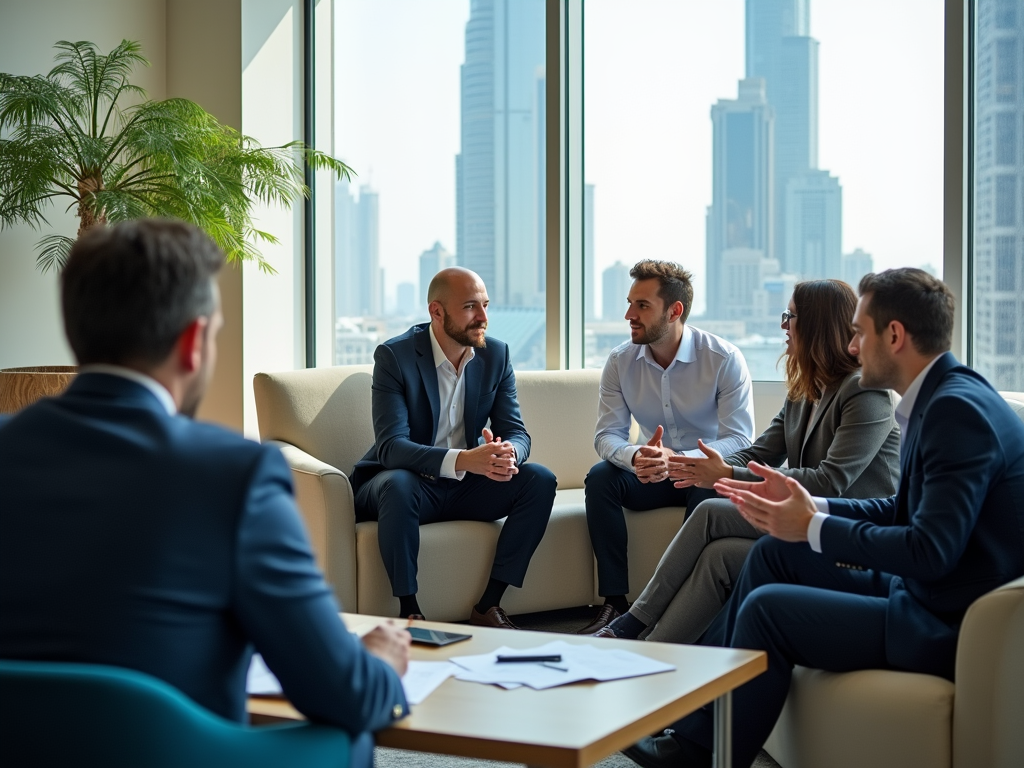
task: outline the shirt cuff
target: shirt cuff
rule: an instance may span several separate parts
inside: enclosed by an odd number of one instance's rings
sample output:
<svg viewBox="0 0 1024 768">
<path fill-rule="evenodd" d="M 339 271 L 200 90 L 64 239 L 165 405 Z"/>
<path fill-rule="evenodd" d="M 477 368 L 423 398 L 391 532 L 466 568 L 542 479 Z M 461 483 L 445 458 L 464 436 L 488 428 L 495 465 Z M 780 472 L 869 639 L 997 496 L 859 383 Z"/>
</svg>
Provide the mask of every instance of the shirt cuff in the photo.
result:
<svg viewBox="0 0 1024 768">
<path fill-rule="evenodd" d="M 461 481 L 466 475 L 465 471 L 457 471 L 455 468 L 456 461 L 461 449 L 449 449 L 443 459 L 439 476 L 450 479 L 455 479 Z"/>
<path fill-rule="evenodd" d="M 822 553 L 821 536 L 821 532 L 822 526 L 825 520 L 829 515 L 829 508 L 827 499 L 820 497 L 811 497 L 817 509 L 808 526 L 807 533 L 808 542 L 812 550 L 818 553 Z"/>
</svg>

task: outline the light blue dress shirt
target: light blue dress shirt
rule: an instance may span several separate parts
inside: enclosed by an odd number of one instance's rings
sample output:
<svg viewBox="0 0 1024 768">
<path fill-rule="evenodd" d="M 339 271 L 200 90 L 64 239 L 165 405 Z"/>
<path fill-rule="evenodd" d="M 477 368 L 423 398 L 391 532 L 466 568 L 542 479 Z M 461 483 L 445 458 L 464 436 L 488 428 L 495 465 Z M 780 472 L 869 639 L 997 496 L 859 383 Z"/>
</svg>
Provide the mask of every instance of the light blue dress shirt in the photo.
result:
<svg viewBox="0 0 1024 768">
<path fill-rule="evenodd" d="M 632 470 L 632 457 L 640 446 L 648 441 L 660 424 L 664 429 L 663 444 L 678 453 L 691 456 L 703 456 L 697 446 L 698 438 L 725 456 L 749 446 L 753 437 L 754 421 L 751 379 L 742 353 L 729 342 L 705 331 L 684 324 L 682 337 L 675 356 L 666 370 L 655 361 L 648 345 L 625 343 L 611 351 L 601 378 L 599 413 L 595 438 L 595 448 L 600 457 L 626 470 Z M 640 444 L 629 443 L 631 415 L 640 426 Z"/>
</svg>

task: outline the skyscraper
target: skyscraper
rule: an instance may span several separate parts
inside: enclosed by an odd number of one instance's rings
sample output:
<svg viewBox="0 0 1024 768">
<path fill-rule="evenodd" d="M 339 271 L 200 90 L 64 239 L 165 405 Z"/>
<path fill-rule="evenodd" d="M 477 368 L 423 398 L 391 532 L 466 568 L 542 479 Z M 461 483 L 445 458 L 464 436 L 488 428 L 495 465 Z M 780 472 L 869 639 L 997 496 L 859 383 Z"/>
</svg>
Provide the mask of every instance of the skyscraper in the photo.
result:
<svg viewBox="0 0 1024 768">
<path fill-rule="evenodd" d="M 786 241 L 787 271 L 797 273 L 804 279 L 835 278 L 842 274 L 841 232 L 842 226 L 842 192 L 838 179 L 823 170 L 807 172 L 791 177 L 786 189 Z"/>
<path fill-rule="evenodd" d="M 358 199 L 353 196 L 349 181 L 338 181 L 335 193 L 335 317 L 381 316 L 383 308 L 383 283 L 379 259 L 379 194 L 368 185 L 361 186 Z"/>
<path fill-rule="evenodd" d="M 605 321 L 621 320 L 625 312 L 627 298 L 632 281 L 629 274 L 630 268 L 620 261 L 616 262 L 602 272 L 602 316 Z"/>
<path fill-rule="evenodd" d="M 427 293 L 430 281 L 441 270 L 455 265 L 455 258 L 438 241 L 431 248 L 423 252 L 419 258 L 419 292 L 418 299 L 422 303 L 418 306 L 427 307 Z"/>
<path fill-rule="evenodd" d="M 543 123 L 545 46 L 544 29 L 544 0 L 472 0 L 465 35 L 465 61 L 461 69 L 461 150 L 456 159 L 457 189 L 457 255 L 459 264 L 477 272 L 484 279 L 493 303 L 506 306 L 540 306 L 543 302 Z"/>
<path fill-rule="evenodd" d="M 847 283 L 856 291 L 861 278 L 865 275 L 874 271 L 873 260 L 872 256 L 861 249 L 857 248 L 853 252 L 842 255 L 842 260 L 841 279 Z"/>
<path fill-rule="evenodd" d="M 1024 11 L 1015 0 L 978 0 L 976 21 L 977 35 L 975 108 L 974 193 L 975 316 L 976 368 L 1000 390 L 1024 390 L 1024 362 L 1021 355 L 1024 332 L 1024 304 L 1021 300 L 1022 277 L 1021 270 L 1021 250 L 1024 245 L 1024 146 L 1021 141 L 1024 124 Z"/>
<path fill-rule="evenodd" d="M 771 258 L 773 222 L 773 113 L 766 100 L 763 79 L 740 80 L 737 100 L 719 100 L 711 109 L 713 128 L 713 199 L 708 211 L 707 242 L 707 316 L 712 317 L 730 317 L 724 308 L 729 304 L 723 257 L 726 251 L 737 249 L 759 252 L 761 258 Z"/>
<path fill-rule="evenodd" d="M 786 272 L 799 272 L 796 264 L 787 252 L 787 188 L 792 178 L 818 166 L 818 42 L 809 37 L 809 0 L 746 0 L 746 78 L 762 77 L 766 84 L 766 100 L 773 107 L 775 119 L 774 146 L 774 255 L 779 258 Z"/>
</svg>

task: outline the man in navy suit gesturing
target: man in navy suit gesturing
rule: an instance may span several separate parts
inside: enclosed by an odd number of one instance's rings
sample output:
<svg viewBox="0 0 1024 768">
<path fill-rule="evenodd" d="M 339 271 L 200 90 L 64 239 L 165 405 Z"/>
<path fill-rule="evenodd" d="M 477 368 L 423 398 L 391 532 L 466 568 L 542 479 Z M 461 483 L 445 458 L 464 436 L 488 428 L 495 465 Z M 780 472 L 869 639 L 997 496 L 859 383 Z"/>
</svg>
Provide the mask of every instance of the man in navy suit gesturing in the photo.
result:
<svg viewBox="0 0 1024 768">
<path fill-rule="evenodd" d="M 531 558 L 546 529 L 556 489 L 555 476 L 543 466 L 526 463 L 532 443 L 521 418 L 507 344 L 486 337 L 488 297 L 483 281 L 472 271 L 456 267 L 440 271 L 428 286 L 429 320 L 378 346 L 374 355 L 372 404 L 375 444 L 355 466 L 353 480 L 357 520 L 379 520 L 378 535 L 382 557 L 402 616 L 423 616 L 417 600 L 417 563 L 420 525 L 443 520 L 497 520 L 507 516 L 498 539 L 490 581 L 470 617 L 471 624 L 515 628 L 498 603 L 509 585 L 521 587 Z"/>
<path fill-rule="evenodd" d="M 981 595 L 1024 574 L 1024 426 L 1002 398 L 981 375 L 958 363 L 950 352 L 955 300 L 946 285 L 919 269 L 895 269 L 862 278 L 850 350 L 862 363 L 861 387 L 891 388 L 903 396 L 895 415 L 901 427 L 901 481 L 895 497 L 867 500 L 813 498 L 798 483 L 769 468 L 749 466 L 764 482 L 719 481 L 715 488 L 735 502 L 750 523 L 770 533 L 753 547 L 731 597 L 700 642 L 704 644 L 766 650 L 769 670 L 737 690 L 734 699 L 733 755 L 737 766 L 749 766 L 784 708 L 794 664 L 837 672 L 877 668 L 925 673 L 953 679 L 957 638 L 965 610 Z M 705 708 L 677 723 L 673 732 L 641 741 L 625 752 L 645 768 L 711 765 L 712 714 Z"/>
<path fill-rule="evenodd" d="M 239 722 L 247 722 L 245 680 L 254 646 L 279 679 L 288 698 L 308 718 L 340 727 L 352 734 L 352 764 L 361 768 L 372 766 L 372 733 L 408 713 L 400 679 L 409 661 L 409 635 L 397 626 L 380 626 L 360 640 L 346 630 L 331 591 L 317 567 L 292 495 L 291 473 L 279 451 L 192 418 L 214 370 L 217 333 L 222 323 L 216 276 L 224 261 L 222 251 L 200 230 L 180 222 L 144 220 L 91 229 L 75 243 L 60 279 L 65 332 L 81 369 L 65 394 L 33 404 L 0 425 L 0 658 L 80 662 L 128 667 L 161 678 L 213 712 Z"/>
</svg>

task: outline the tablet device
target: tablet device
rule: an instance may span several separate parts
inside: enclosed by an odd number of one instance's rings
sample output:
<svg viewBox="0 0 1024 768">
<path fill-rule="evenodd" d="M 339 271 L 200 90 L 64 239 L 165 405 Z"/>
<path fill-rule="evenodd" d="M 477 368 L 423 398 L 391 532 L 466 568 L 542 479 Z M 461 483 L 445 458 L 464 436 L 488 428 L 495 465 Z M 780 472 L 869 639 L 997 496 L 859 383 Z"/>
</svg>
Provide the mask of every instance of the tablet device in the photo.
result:
<svg viewBox="0 0 1024 768">
<path fill-rule="evenodd" d="M 410 627 L 405 630 L 411 635 L 412 642 L 426 645 L 437 646 L 443 646 L 472 638 L 472 635 L 447 632 L 415 627 Z"/>
</svg>

